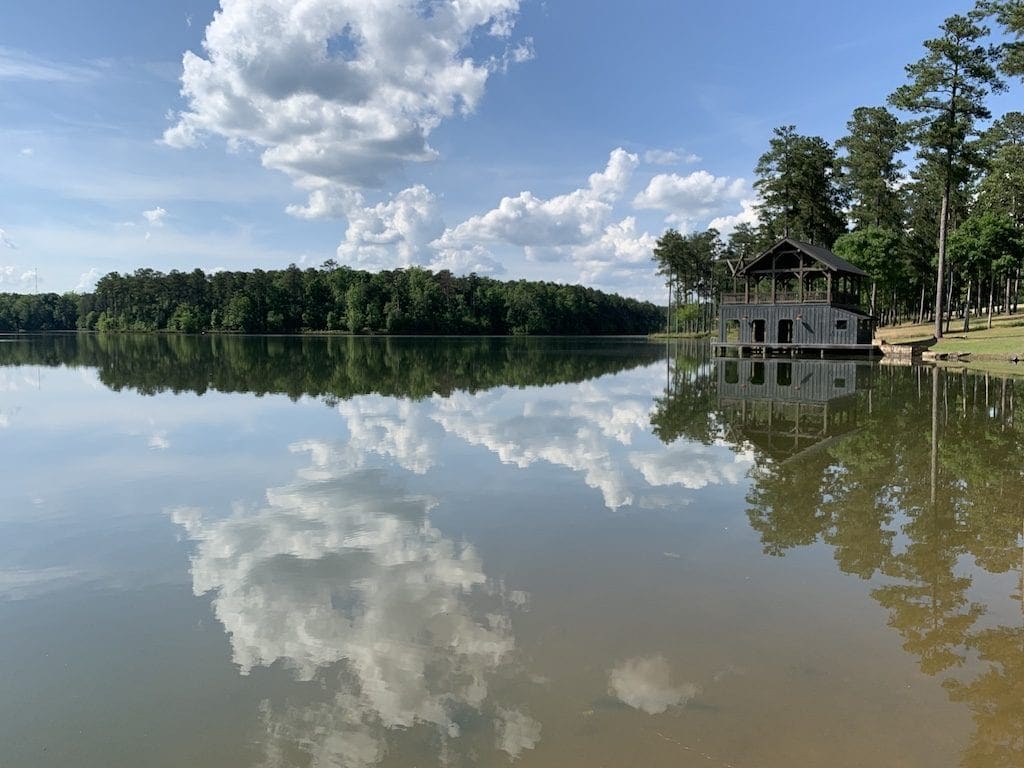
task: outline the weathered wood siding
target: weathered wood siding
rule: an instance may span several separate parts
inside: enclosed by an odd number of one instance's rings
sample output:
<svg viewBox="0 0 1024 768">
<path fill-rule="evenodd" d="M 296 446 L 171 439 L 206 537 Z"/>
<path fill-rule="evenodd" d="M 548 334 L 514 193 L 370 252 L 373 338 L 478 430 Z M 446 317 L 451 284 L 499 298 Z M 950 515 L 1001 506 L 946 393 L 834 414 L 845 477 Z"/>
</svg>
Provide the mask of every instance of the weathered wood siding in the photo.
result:
<svg viewBox="0 0 1024 768">
<path fill-rule="evenodd" d="M 783 343 L 779 336 L 779 324 L 781 320 L 790 320 L 792 324 L 792 343 L 811 347 L 824 345 L 870 343 L 870 339 L 858 341 L 858 321 L 864 319 L 863 315 L 838 307 L 819 304 L 748 304 L 730 305 L 722 304 L 720 308 L 719 342 L 729 341 L 753 346 Z M 765 322 L 765 337 L 763 341 L 754 341 L 754 323 L 757 319 Z M 739 321 L 739 339 L 727 339 L 728 321 Z M 844 321 L 846 328 L 836 327 Z"/>
<path fill-rule="evenodd" d="M 788 402 L 821 403 L 855 394 L 857 387 L 858 363 L 846 360 L 796 360 L 740 358 L 721 358 L 716 361 L 718 377 L 718 392 L 720 397 L 743 399 L 764 399 Z"/>
</svg>

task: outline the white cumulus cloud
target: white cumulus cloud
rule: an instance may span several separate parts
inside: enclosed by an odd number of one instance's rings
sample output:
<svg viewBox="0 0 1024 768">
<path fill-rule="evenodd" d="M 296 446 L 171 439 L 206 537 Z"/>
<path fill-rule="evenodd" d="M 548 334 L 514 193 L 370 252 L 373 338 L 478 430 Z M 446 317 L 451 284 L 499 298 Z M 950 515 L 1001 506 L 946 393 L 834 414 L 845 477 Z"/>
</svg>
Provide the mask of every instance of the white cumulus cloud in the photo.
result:
<svg viewBox="0 0 1024 768">
<path fill-rule="evenodd" d="M 536 261 L 569 260 L 578 264 L 586 280 L 604 269 L 595 266 L 602 263 L 636 264 L 649 259 L 653 238 L 646 234 L 637 234 L 635 219 L 627 218 L 617 223 L 612 222 L 615 203 L 625 194 L 639 161 L 638 156 L 618 147 L 611 152 L 605 169 L 591 174 L 585 187 L 548 198 L 541 198 L 528 191 L 503 198 L 495 209 L 471 217 L 454 227 L 447 229 L 432 245 L 449 259 L 472 258 L 487 248 L 498 246 L 520 248 L 527 258 Z"/>
<path fill-rule="evenodd" d="M 34 287 L 36 280 L 36 272 L 33 270 L 26 270 L 16 265 L 0 265 L 0 292 L 25 292 L 30 290 Z"/>
<path fill-rule="evenodd" d="M 349 212 L 345 239 L 338 248 L 338 256 L 344 263 L 355 263 L 366 267 L 405 266 L 428 263 L 433 259 L 428 244 L 442 234 L 444 227 L 435 195 L 423 185 L 417 185 L 401 191 L 388 200 L 374 206 L 353 208 Z"/>
<path fill-rule="evenodd" d="M 183 56 L 182 92 L 188 104 L 164 135 L 164 142 L 179 147 L 198 144 L 204 135 L 219 135 L 234 144 L 248 144 L 261 150 L 263 166 L 288 173 L 302 188 L 311 192 L 330 188 L 381 187 L 385 178 L 407 163 L 431 160 L 437 154 L 427 141 L 430 134 L 445 118 L 473 111 L 483 95 L 488 78 L 508 60 L 529 59 L 530 43 L 507 40 L 507 56 L 474 59 L 469 50 L 476 34 L 506 39 L 512 34 L 520 0 L 487 0 L 431 2 L 368 0 L 304 0 L 301 4 L 271 0 L 226 0 L 205 31 L 202 56 L 188 51 Z M 306 211 L 311 214 L 318 208 L 311 202 Z"/>
<path fill-rule="evenodd" d="M 89 270 L 81 275 L 78 282 L 73 290 L 76 293 L 83 293 L 91 291 L 100 277 L 100 270 L 92 266 Z"/>
<path fill-rule="evenodd" d="M 740 178 L 718 177 L 704 170 L 699 170 L 684 176 L 676 174 L 658 174 L 651 179 L 646 188 L 637 195 L 633 201 L 635 208 L 664 211 L 668 214 L 664 220 L 668 223 L 686 229 L 693 228 L 698 222 L 730 212 L 743 199 L 750 196 L 750 191 L 745 180 Z"/>
<path fill-rule="evenodd" d="M 759 221 L 756 209 L 757 200 L 752 198 L 740 200 L 741 208 L 739 213 L 716 217 L 710 221 L 709 227 L 716 229 L 724 236 L 730 235 L 740 224 L 747 224 L 751 226 L 757 226 Z"/>
</svg>

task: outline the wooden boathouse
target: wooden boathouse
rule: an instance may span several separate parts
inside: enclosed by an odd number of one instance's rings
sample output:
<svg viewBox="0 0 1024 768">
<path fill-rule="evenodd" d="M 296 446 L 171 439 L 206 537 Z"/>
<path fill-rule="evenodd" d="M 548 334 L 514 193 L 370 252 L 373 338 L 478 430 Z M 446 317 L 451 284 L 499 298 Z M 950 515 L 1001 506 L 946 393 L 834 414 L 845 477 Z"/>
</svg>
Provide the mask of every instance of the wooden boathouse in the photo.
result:
<svg viewBox="0 0 1024 768">
<path fill-rule="evenodd" d="M 871 288 L 871 278 L 867 273 L 824 248 L 785 237 L 748 263 L 739 265 L 734 271 L 732 291 L 722 293 L 719 308 L 719 337 L 712 345 L 719 351 L 736 350 L 741 355 L 779 353 L 795 354 L 800 352 L 870 353 L 876 348 L 871 344 L 876 320 L 862 307 L 862 299 Z"/>
</svg>

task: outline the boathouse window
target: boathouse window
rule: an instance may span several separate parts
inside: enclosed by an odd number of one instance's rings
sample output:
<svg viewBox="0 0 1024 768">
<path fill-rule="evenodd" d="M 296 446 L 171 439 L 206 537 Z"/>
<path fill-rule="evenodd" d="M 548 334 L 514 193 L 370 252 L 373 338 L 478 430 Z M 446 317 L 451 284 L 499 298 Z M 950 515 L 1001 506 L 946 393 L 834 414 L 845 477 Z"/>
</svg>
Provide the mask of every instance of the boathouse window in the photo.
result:
<svg viewBox="0 0 1024 768">
<path fill-rule="evenodd" d="M 777 367 L 776 378 L 776 382 L 778 386 L 790 386 L 792 382 L 792 364 L 780 362 Z"/>
<path fill-rule="evenodd" d="M 724 377 L 727 384 L 737 384 L 739 381 L 739 370 L 737 361 L 728 361 L 725 365 Z"/>
<path fill-rule="evenodd" d="M 847 330 L 847 320 L 843 319 L 844 320 L 836 320 L 835 326 L 837 330 Z"/>
<path fill-rule="evenodd" d="M 725 340 L 728 342 L 740 342 L 740 321 L 733 319 L 726 322 L 726 336 Z"/>
<path fill-rule="evenodd" d="M 834 378 L 834 387 L 839 388 L 845 388 L 846 384 L 845 378 Z"/>
<path fill-rule="evenodd" d="M 753 332 L 753 341 L 759 343 L 765 342 L 765 320 L 761 319 L 758 319 L 751 321 Z"/>
<path fill-rule="evenodd" d="M 752 365 L 752 370 L 750 379 L 750 383 L 756 385 L 763 385 L 765 381 L 765 364 L 762 362 L 754 362 Z"/>
<path fill-rule="evenodd" d="M 793 319 L 783 319 L 778 321 L 778 343 L 792 343 L 793 339 Z"/>
</svg>

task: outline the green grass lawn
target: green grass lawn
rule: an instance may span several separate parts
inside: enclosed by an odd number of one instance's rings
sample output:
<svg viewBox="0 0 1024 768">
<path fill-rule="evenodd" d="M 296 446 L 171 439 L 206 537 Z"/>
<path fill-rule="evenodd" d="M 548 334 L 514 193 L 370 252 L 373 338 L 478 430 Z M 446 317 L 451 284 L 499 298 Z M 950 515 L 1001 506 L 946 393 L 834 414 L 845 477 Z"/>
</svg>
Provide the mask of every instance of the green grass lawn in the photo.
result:
<svg viewBox="0 0 1024 768">
<path fill-rule="evenodd" d="M 971 319 L 971 329 L 966 335 L 962 333 L 962 320 L 954 320 L 949 331 L 931 350 L 940 353 L 966 353 L 992 359 L 1007 360 L 1016 356 L 1024 360 L 1024 315 L 1019 314 L 1012 316 L 1002 316 L 995 318 L 991 329 L 986 329 L 987 321 L 985 317 Z M 880 327 L 876 332 L 876 337 L 888 343 L 907 344 L 932 338 L 933 328 L 931 324 Z"/>
</svg>

